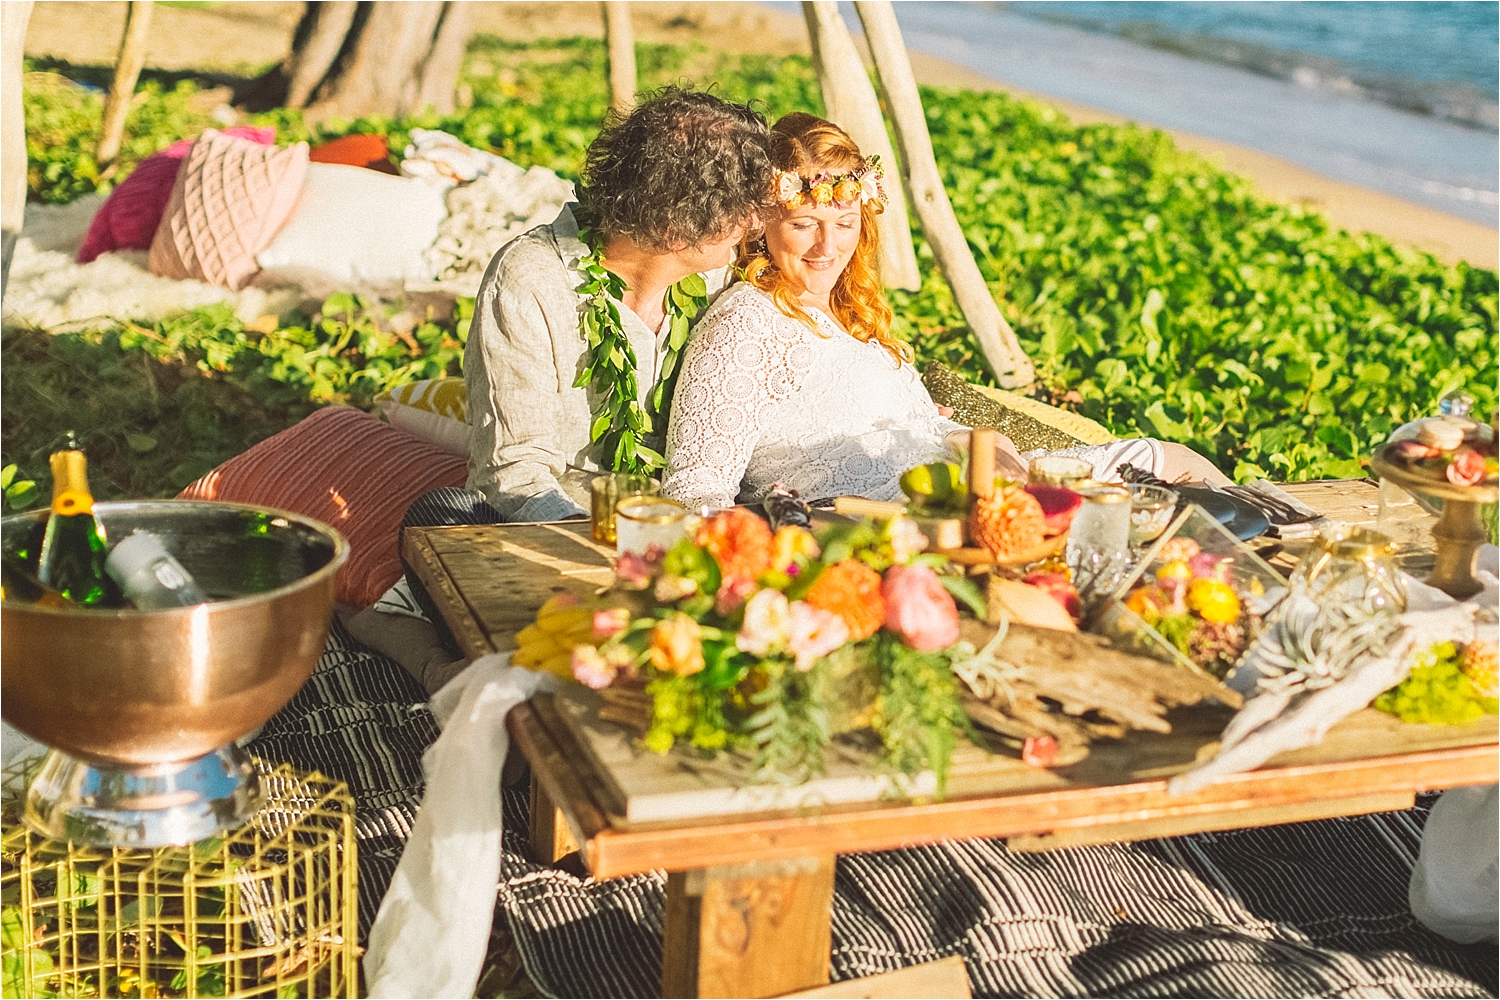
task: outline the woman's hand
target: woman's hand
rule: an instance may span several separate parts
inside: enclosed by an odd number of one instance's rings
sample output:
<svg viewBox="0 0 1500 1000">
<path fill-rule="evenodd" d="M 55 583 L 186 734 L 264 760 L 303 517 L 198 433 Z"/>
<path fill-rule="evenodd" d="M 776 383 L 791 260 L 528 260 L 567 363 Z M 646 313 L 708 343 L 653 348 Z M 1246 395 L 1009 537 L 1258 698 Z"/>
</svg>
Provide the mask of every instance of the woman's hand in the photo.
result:
<svg viewBox="0 0 1500 1000">
<path fill-rule="evenodd" d="M 939 416 L 943 418 L 952 418 L 954 411 L 953 407 L 936 404 L 936 406 Z"/>
</svg>

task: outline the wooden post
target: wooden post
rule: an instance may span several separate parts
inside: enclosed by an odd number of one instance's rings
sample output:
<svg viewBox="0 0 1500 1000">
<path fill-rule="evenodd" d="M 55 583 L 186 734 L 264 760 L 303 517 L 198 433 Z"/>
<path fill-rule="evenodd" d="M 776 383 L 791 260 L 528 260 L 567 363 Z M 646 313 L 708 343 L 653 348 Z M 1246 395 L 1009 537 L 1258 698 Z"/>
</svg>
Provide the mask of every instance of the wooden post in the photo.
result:
<svg viewBox="0 0 1500 1000">
<path fill-rule="evenodd" d="M 96 151 L 96 160 L 101 168 L 113 163 L 121 147 L 125 125 L 136 85 L 146 57 L 146 43 L 153 7 L 151 0 L 130 0 L 128 11 L 114 77 L 106 102 L 100 136 Z"/>
<path fill-rule="evenodd" d="M 828 983 L 830 974 L 831 920 L 835 862 L 833 855 L 774 862 L 756 862 L 669 874 L 664 918 L 663 997 L 772 997 Z"/>
<path fill-rule="evenodd" d="M 0 3 L 0 186 L 0 234 L 4 235 L 0 249 L 0 291 L 5 287 L 15 245 L 23 228 L 27 185 L 27 157 L 25 135 L 24 105 L 22 97 L 24 44 L 33 0 Z"/>
<path fill-rule="evenodd" d="M 634 36 L 628 2 L 624 0 L 601 0 L 604 21 L 611 106 L 619 114 L 626 114 L 634 107 L 637 82 Z"/>
<path fill-rule="evenodd" d="M 549 866 L 564 856 L 579 850 L 579 845 L 565 817 L 553 802 L 534 772 L 531 778 L 530 805 L 530 838 L 534 860 Z"/>
<path fill-rule="evenodd" d="M 803 5 L 813 56 L 829 119 L 846 130 L 866 155 L 878 155 L 884 168 L 888 204 L 879 219 L 882 281 L 887 287 L 918 290 L 921 280 L 910 231 L 908 214 L 897 161 L 873 85 L 834 0 L 807 0 Z"/>
<path fill-rule="evenodd" d="M 940 269 L 1002 388 L 1023 388 L 1035 381 L 1034 369 L 996 303 L 976 264 L 941 181 L 916 83 L 890 0 L 856 0 L 855 4 L 869 44 L 886 104 L 891 115 L 910 196 Z"/>
</svg>

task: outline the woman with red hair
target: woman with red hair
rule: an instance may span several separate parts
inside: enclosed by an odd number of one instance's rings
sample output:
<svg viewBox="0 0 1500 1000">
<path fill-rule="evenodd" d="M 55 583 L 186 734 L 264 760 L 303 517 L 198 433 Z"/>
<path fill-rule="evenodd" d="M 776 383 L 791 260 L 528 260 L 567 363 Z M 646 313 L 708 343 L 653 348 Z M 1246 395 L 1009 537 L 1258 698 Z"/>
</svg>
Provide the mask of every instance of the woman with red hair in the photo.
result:
<svg viewBox="0 0 1500 1000">
<path fill-rule="evenodd" d="M 940 414 L 914 368 L 912 348 L 890 334 L 892 313 L 884 298 L 879 274 L 877 217 L 885 203 L 879 163 L 863 156 L 849 135 L 832 123 L 800 111 L 781 118 L 771 130 L 776 206 L 764 214 L 764 236 L 743 246 L 736 266 L 743 278 L 704 316 L 687 349 L 668 424 L 665 494 L 686 503 L 721 506 L 760 500 L 774 483 L 789 486 L 811 501 L 847 494 L 887 500 L 899 497 L 899 476 L 912 466 L 951 457 L 967 430 Z M 1119 480 L 1115 468 L 1124 461 L 1168 479 L 1187 478 L 1228 482 L 1210 463 L 1183 447 L 1144 438 L 1067 450 L 1094 463 L 1096 479 Z M 1002 437 L 998 467 L 1013 478 L 1025 479 L 1025 459 Z"/>
</svg>

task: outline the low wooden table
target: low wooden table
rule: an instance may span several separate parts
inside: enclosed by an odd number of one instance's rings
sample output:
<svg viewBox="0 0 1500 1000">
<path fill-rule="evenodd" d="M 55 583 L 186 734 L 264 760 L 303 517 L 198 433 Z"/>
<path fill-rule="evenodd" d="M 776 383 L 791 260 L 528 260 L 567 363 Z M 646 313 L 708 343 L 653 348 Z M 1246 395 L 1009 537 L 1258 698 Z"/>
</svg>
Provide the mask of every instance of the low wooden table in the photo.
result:
<svg viewBox="0 0 1500 1000">
<path fill-rule="evenodd" d="M 1139 732 L 1098 744 L 1080 765 L 1047 771 L 996 758 L 956 760 L 948 798 L 941 802 L 886 799 L 764 812 L 641 822 L 627 819 L 629 791 L 650 778 L 619 774 L 599 740 L 580 727 L 568 704 L 542 696 L 511 711 L 507 726 L 533 771 L 532 844 L 548 863 L 577 848 L 593 876 L 610 878 L 657 869 L 668 871 L 663 968 L 664 996 L 775 996 L 828 983 L 834 855 L 896 848 L 955 838 L 1006 837 L 1012 850 L 1040 850 L 1410 808 L 1416 792 L 1498 781 L 1496 717 L 1457 727 L 1413 726 L 1368 708 L 1340 724 L 1319 745 L 1279 756 L 1261 769 L 1218 782 L 1191 796 L 1168 796 L 1165 781 L 1186 768 L 1218 738 L 1229 712 L 1209 704 L 1177 709 L 1169 735 Z M 432 595 L 466 656 L 514 649 L 514 636 L 554 592 L 586 595 L 610 581 L 610 551 L 591 541 L 586 521 L 546 524 L 407 529 L 403 555 Z M 1296 484 L 1287 491 L 1340 521 L 1374 524 L 1379 498 L 1372 483 L 1356 481 Z M 1420 573 L 1424 554 L 1417 548 L 1403 553 L 1403 563 Z M 1272 562 L 1290 566 L 1300 546 L 1288 543 Z"/>
</svg>

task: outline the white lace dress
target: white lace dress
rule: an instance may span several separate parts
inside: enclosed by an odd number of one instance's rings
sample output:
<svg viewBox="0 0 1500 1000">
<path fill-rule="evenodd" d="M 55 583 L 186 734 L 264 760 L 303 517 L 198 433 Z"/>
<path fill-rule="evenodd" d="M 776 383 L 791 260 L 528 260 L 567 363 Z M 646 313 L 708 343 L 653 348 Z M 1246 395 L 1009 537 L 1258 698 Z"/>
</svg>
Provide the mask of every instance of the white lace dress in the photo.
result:
<svg viewBox="0 0 1500 1000">
<path fill-rule="evenodd" d="M 899 362 L 878 343 L 860 343 L 819 310 L 809 310 L 819 330 L 783 314 L 763 291 L 742 283 L 727 291 L 701 321 L 686 351 L 672 406 L 666 445 L 667 470 L 662 493 L 691 506 L 757 502 L 778 482 L 797 490 L 807 501 L 850 495 L 885 500 L 900 497 L 899 477 L 909 467 L 948 456 L 945 435 L 962 427 L 941 417 L 913 366 Z"/>
</svg>

